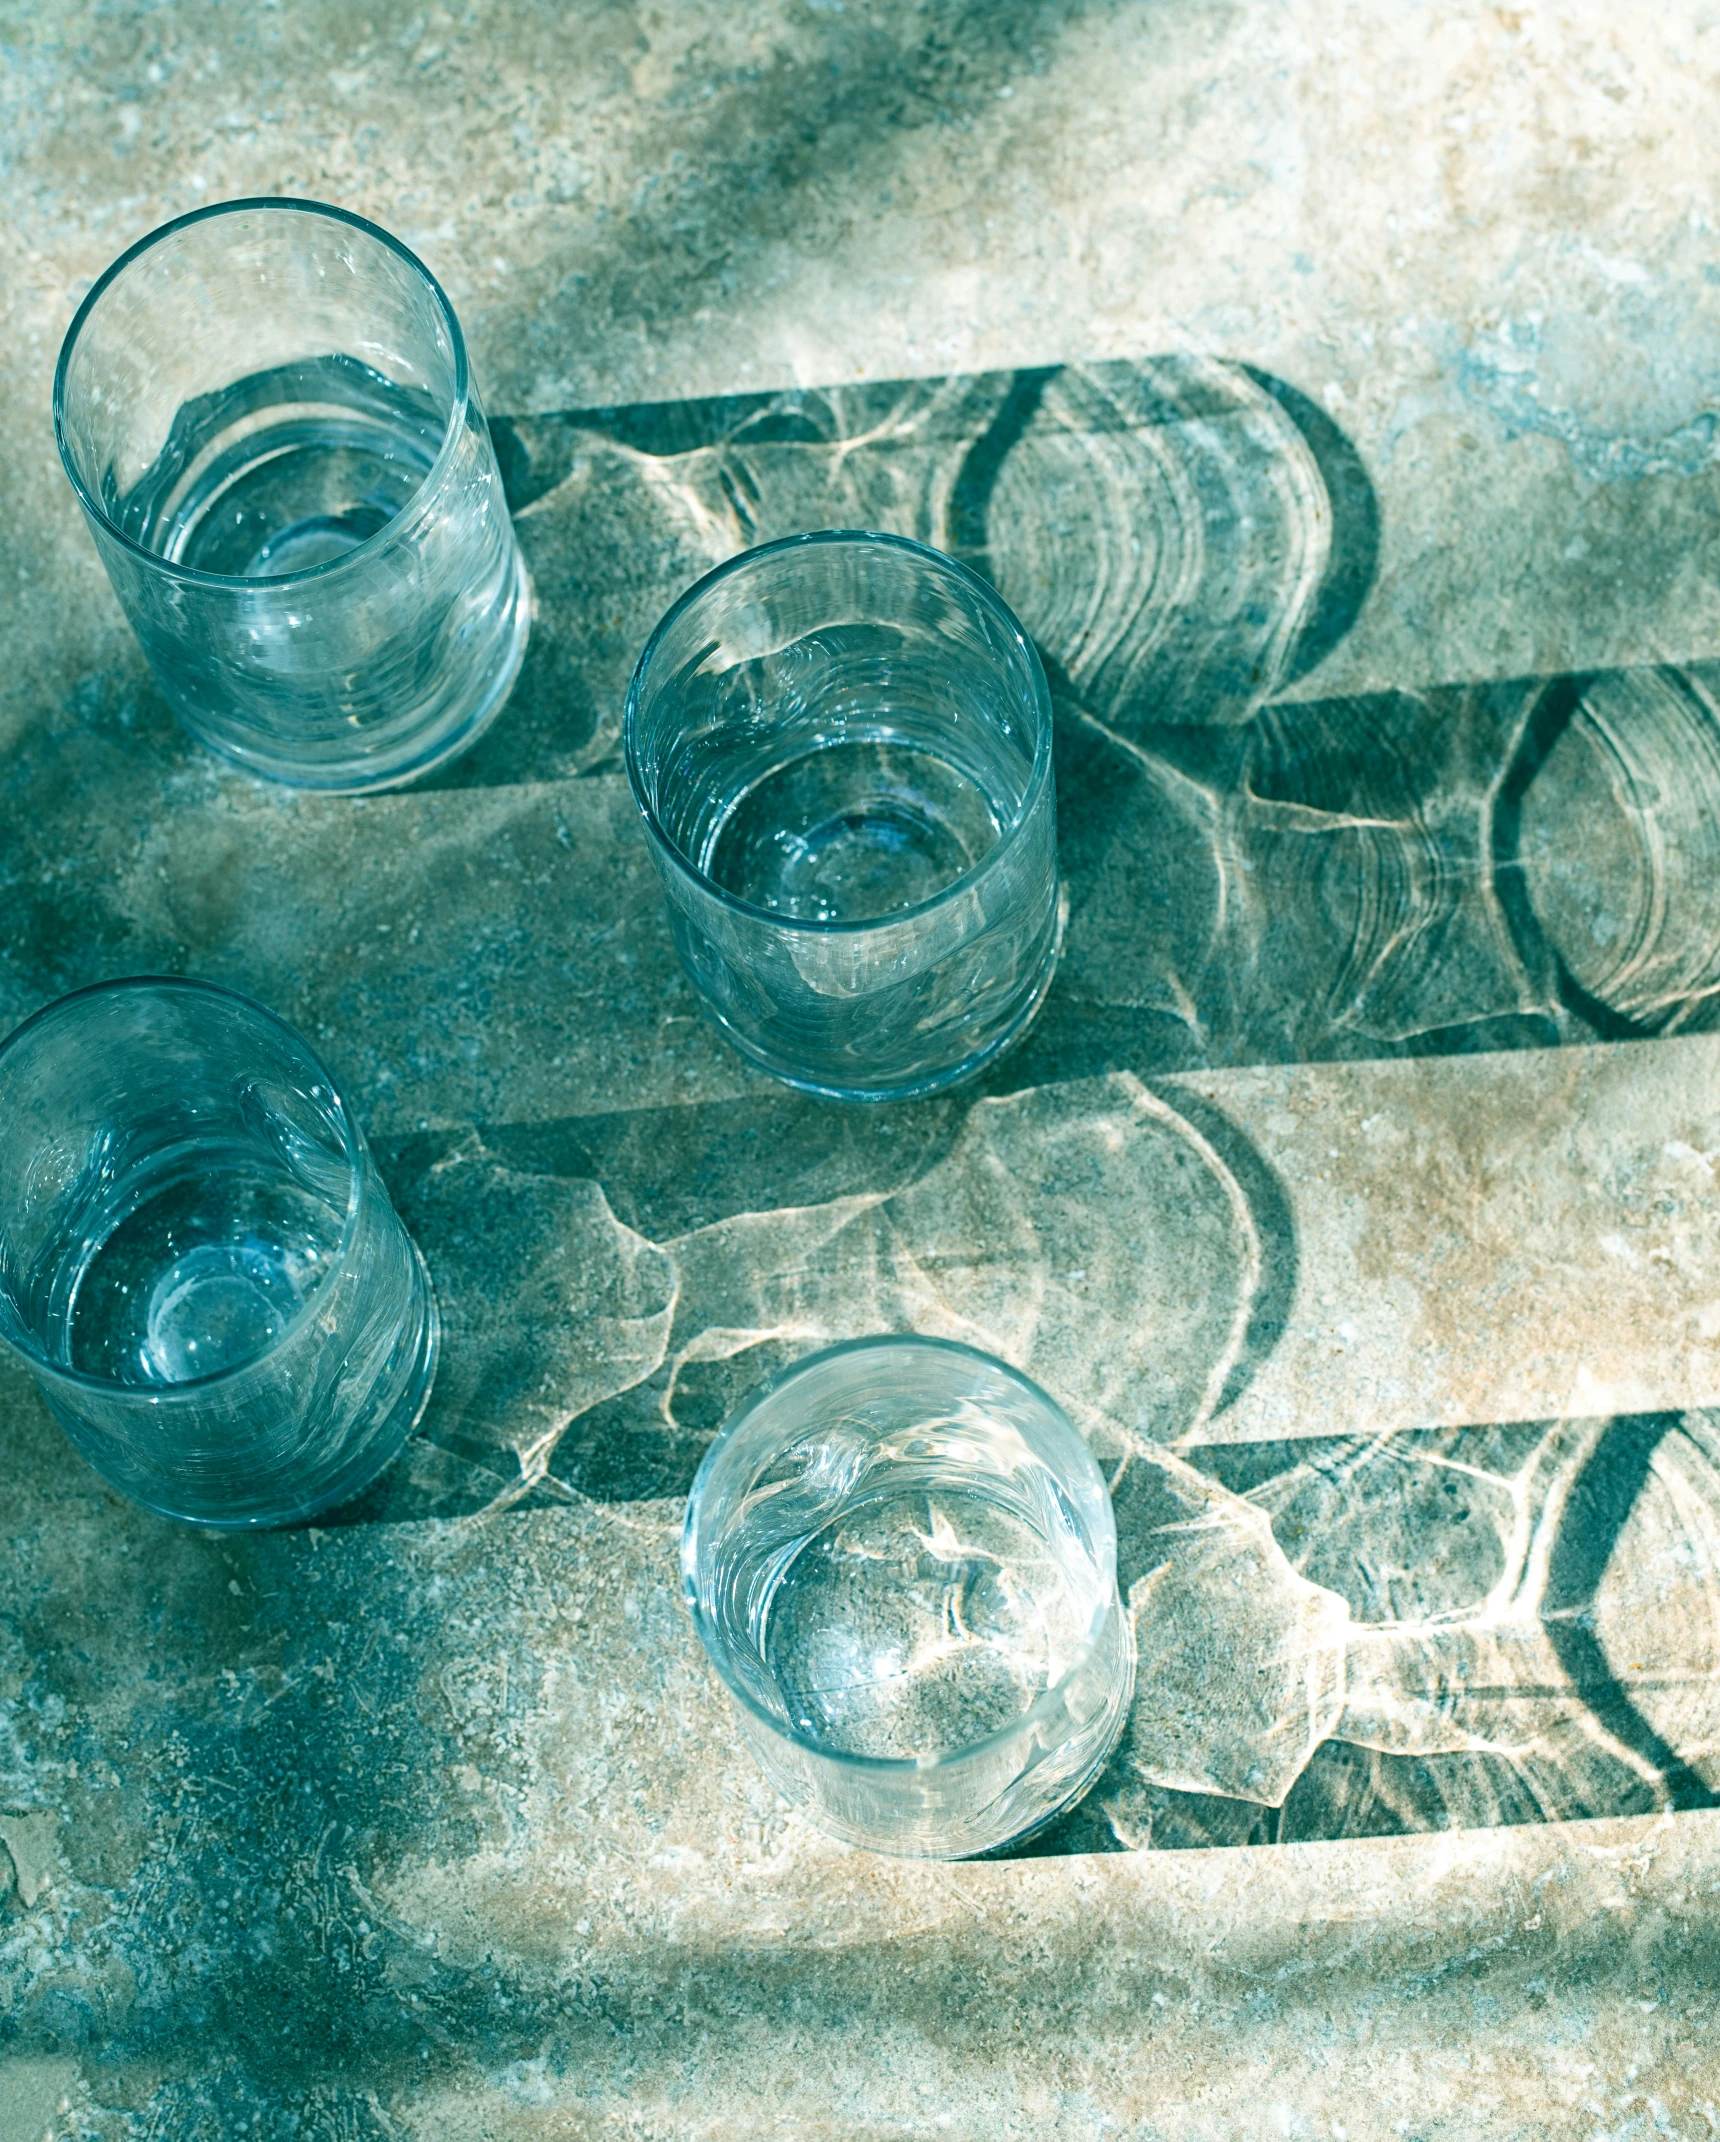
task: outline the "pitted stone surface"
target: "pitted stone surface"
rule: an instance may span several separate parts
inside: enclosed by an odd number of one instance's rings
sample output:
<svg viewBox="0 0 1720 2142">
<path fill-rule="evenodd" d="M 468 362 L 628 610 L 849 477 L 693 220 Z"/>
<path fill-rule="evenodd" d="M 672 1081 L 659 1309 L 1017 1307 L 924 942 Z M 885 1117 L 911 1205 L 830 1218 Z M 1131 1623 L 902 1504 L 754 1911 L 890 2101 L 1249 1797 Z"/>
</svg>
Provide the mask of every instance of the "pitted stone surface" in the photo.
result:
<svg viewBox="0 0 1720 2142">
<path fill-rule="evenodd" d="M 1720 2132 L 1720 1062 L 1720 497 L 1711 355 L 1720 323 L 1719 29 L 1703 10 L 1010 1 L 233 9 L 180 0 L 149 10 L 0 8 L 6 655 L 0 693 L 0 1030 L 64 990 L 123 972 L 194 972 L 258 995 L 315 1039 L 364 1120 L 442 1296 L 445 1362 L 423 1430 L 365 1499 L 313 1529 L 234 1542 L 190 1536 L 123 1506 L 75 1462 L 22 1373 L 0 1362 L 0 2142 L 655 2136 L 1599 2137 Z M 124 244 L 202 201 L 273 191 L 333 199 L 397 230 L 447 283 L 470 338 L 539 607 L 508 712 L 467 757 L 417 789 L 357 803 L 262 788 L 177 733 L 122 623 L 53 455 L 51 363 L 79 295 Z M 770 535 L 843 521 L 899 530 L 966 556 L 1021 610 L 1053 676 L 1068 936 L 1035 1031 L 974 1090 L 881 1113 L 844 1113 L 772 1088 L 721 1047 L 676 966 L 617 753 L 627 671 L 661 608 L 711 563 Z M 910 1326 L 994 1348 L 1053 1387 L 1107 1459 L 1146 1676 L 1114 1762 L 1031 1858 L 929 1868 L 848 1852 L 789 1814 L 747 1761 L 680 1605 L 680 1501 L 710 1435 L 752 1382 L 827 1339 Z"/>
</svg>

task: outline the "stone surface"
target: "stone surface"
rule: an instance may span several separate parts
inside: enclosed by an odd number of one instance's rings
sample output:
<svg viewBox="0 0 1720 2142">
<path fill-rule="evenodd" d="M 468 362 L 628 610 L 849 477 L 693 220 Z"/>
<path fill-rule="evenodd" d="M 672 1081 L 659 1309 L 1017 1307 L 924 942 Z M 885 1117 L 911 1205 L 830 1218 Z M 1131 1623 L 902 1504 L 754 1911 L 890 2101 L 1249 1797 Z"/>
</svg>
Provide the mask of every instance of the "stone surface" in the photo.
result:
<svg viewBox="0 0 1720 2142">
<path fill-rule="evenodd" d="M 1709 359 L 1720 317 L 1720 173 L 1710 143 L 1720 27 L 1704 9 L 992 2 L 227 8 L 181 0 L 146 10 L 0 8 L 6 654 L 0 685 L 0 1028 L 69 987 L 125 971 L 194 971 L 259 995 L 316 1039 L 358 1109 L 437 1280 L 448 1343 L 424 1429 L 365 1499 L 311 1530 L 228 1542 L 185 1535 L 122 1505 L 73 1460 L 23 1375 L 0 1363 L 0 2141 L 962 2135 L 1588 2137 L 1720 2133 L 1720 1243 L 1713 1218 L 1720 927 L 1720 432 Z M 469 333 L 539 604 L 529 660 L 507 714 L 470 755 L 417 789 L 356 804 L 260 788 L 177 734 L 120 619 L 52 452 L 51 361 L 81 290 L 134 236 L 198 201 L 277 190 L 335 199 L 396 229 L 445 279 Z M 1055 685 L 1066 951 L 1035 1031 L 973 1091 L 874 1115 L 806 1103 L 751 1074 L 705 1029 L 673 956 L 616 752 L 627 670 L 660 609 L 709 563 L 777 532 L 851 520 L 922 536 L 989 572 L 1037 635 Z M 757 1377 L 828 1338 L 901 1326 L 999 1350 L 1055 1388 L 1108 1462 L 1144 1672 L 1126 1738 L 1090 1796 L 1025 1857 L 955 1868 L 892 1863 L 829 1844 L 773 1799 L 742 1752 L 679 1602 L 679 1503 L 711 1432 Z"/>
</svg>

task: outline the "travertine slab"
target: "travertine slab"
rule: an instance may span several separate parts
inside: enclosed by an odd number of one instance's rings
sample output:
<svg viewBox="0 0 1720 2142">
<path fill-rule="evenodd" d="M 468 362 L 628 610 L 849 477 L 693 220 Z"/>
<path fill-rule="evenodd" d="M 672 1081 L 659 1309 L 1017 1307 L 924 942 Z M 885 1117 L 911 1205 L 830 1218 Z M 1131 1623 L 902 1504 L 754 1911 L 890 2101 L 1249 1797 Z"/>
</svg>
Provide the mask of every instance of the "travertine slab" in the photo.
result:
<svg viewBox="0 0 1720 2142">
<path fill-rule="evenodd" d="M 1378 2132 L 1457 2134 L 1529 2092 L 1543 2131 L 1654 2098 L 1686 2122 L 1714 2100 L 1715 1817 L 1713 1813 L 1415 1838 L 939 1868 L 892 1862 L 832 1845 L 780 1808 L 737 1747 L 677 1599 L 671 1506 L 545 1511 L 475 1527 L 381 1527 L 224 1542 L 176 1534 L 90 1490 L 68 1496 L 48 1431 L 31 1437 L 13 1596 L 33 1655 L 31 1763 L 58 1813 L 52 1876 L 2 1957 L 16 2018 L 83 2049 L 69 2094 L 87 2133 L 117 2134 L 144 2099 L 185 2126 L 292 2101 L 306 2118 L 371 2118 L 358 2133 L 738 2135 L 756 2130 L 758 2095 L 797 2133 L 1035 2133 L 1108 2119 L 1197 2134 L 1256 2132 L 1264 2071 L 1287 2114 L 1354 2120 L 1346 2076 L 1377 2058 Z M 81 1594 L 54 1581 L 74 1553 L 100 1578 Z M 1428 2125 L 1426 2090 L 1459 2093 Z M 879 2109 L 880 2070 L 903 2101 Z M 1485 2029 L 1486 2065 L 1463 2047 Z"/>
<path fill-rule="evenodd" d="M 425 1431 L 368 1500 L 316 1532 L 222 1544 L 126 1510 L 74 1465 L 24 1379 L 0 1367 L 0 2142 L 428 2142 L 619 2136 L 1613 2137 L 1720 2132 L 1720 1471 L 1713 1100 L 1720 951 L 1717 28 L 1701 8 L 867 0 L 680 6 L 74 5 L 5 13 L 0 478 L 0 1029 L 61 991 L 121 971 L 196 971 L 257 993 L 312 1034 L 352 1096 L 437 1276 L 449 1344 Z M 277 190 L 337 199 L 397 229 L 447 282 L 469 334 L 539 596 L 529 664 L 504 720 L 429 788 L 360 804 L 262 791 L 177 736 L 124 629 L 55 461 L 47 410 L 53 352 L 87 281 L 155 221 L 210 199 Z M 707 1032 L 675 967 L 616 757 L 621 692 L 643 633 L 688 580 L 747 541 L 836 518 L 902 529 L 968 556 L 1023 610 L 1054 672 L 1067 931 L 1059 983 L 1027 1044 L 973 1092 L 875 1117 L 819 1109 L 748 1074 Z M 785 1813 L 743 1760 L 677 1599 L 678 1501 L 711 1432 L 752 1379 L 824 1337 L 906 1323 L 995 1345 L 1055 1385 L 1107 1456 L 1146 1674 L 1117 1760 L 1034 1860 L 926 1869 L 845 1853 Z"/>
</svg>

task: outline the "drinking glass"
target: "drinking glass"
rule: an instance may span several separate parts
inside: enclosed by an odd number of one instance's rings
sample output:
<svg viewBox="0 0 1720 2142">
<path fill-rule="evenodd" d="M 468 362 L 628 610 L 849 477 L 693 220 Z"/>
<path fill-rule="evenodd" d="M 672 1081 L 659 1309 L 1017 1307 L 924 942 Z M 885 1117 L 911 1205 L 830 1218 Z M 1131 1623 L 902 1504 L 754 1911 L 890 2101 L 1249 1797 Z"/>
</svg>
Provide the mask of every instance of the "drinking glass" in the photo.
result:
<svg viewBox="0 0 1720 2142">
<path fill-rule="evenodd" d="M 685 594 L 656 628 L 637 665 L 625 707 L 625 756 L 684 964 L 717 1026 L 747 1058 L 790 1084 L 843 1099 L 890 1099 L 931 1092 L 969 1075 L 1023 1032 L 1048 988 L 1058 948 L 1058 906 L 1050 697 L 1037 653 L 995 591 L 957 562 L 905 538 L 832 530 L 768 544 L 724 563 Z"/>
<path fill-rule="evenodd" d="M 517 674 L 530 626 L 530 592 L 455 313 L 433 276 L 402 244 L 362 218 L 311 201 L 264 199 L 223 203 L 177 219 L 142 239 L 108 269 L 81 304 L 60 353 L 53 400 L 59 450 L 108 574 L 166 697 L 193 734 L 252 772 L 308 788 L 358 792 L 418 776 L 467 746 L 501 707 Z"/>
<path fill-rule="evenodd" d="M 75 1446 L 113 1487 L 157 1512 L 215 1528 L 253 1527 L 304 1518 L 359 1491 L 392 1459 L 421 1414 L 433 1379 L 438 1323 L 429 1277 L 375 1170 L 359 1128 L 320 1062 L 301 1038 L 257 1003 L 198 981 L 139 978 L 89 988 L 45 1007 L 0 1045 L 0 1338 L 22 1358 Z"/>
<path fill-rule="evenodd" d="M 1104 1480 L 1086 1444 L 1050 1397 L 1010 1366 L 963 1345 L 909 1336 L 874 1338 L 834 1347 L 796 1365 L 747 1401 L 714 1440 L 694 1481 L 683 1540 L 683 1576 L 699 1636 L 733 1698 L 742 1734 L 772 1785 L 821 1827 L 850 1842 L 901 1855 L 953 1858 L 987 1852 L 1027 1836 L 1078 1797 L 1102 1767 L 1123 1725 L 1133 1689 L 1132 1627 L 1117 1594 L 1114 1518 Z"/>
</svg>

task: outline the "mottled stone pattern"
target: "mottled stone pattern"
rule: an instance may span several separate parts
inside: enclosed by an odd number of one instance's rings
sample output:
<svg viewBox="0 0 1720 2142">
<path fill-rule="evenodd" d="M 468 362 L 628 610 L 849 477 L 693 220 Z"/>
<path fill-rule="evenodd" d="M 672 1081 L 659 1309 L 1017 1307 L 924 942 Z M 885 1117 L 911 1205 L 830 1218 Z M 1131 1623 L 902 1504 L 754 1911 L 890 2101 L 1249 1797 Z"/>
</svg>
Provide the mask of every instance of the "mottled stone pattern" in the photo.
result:
<svg viewBox="0 0 1720 2142">
<path fill-rule="evenodd" d="M 76 1464 L 21 1373 L 0 1363 L 0 2142 L 648 2136 L 1607 2137 L 1720 2133 L 1720 481 L 1711 357 L 1720 323 L 1719 31 L 1699 8 L 1172 5 L 1036 0 L 231 8 L 0 8 L 6 663 L 0 679 L 0 1029 L 67 988 L 126 971 L 195 972 L 259 995 L 317 1040 L 358 1108 L 439 1287 L 446 1354 L 423 1430 L 363 1501 L 297 1533 L 215 1541 L 131 1511 Z M 123 625 L 54 460 L 47 406 L 53 351 L 88 280 L 153 222 L 205 200 L 279 190 L 338 200 L 397 229 L 445 279 L 468 328 L 538 606 L 515 699 L 472 753 L 417 789 L 361 802 L 298 797 L 233 775 L 176 732 Z M 1034 1033 L 973 1090 L 874 1114 L 810 1104 L 749 1073 L 705 1028 L 674 960 L 617 755 L 626 674 L 660 609 L 709 564 L 777 533 L 849 522 L 916 534 L 988 573 L 1035 633 L 1054 685 L 1067 928 L 1060 975 Z M 742 1753 L 678 1599 L 680 1501 L 711 1432 L 757 1378 L 828 1338 L 900 1327 L 998 1350 L 1055 1389 L 1107 1461 L 1143 1671 L 1127 1735 L 1093 1792 L 1024 1858 L 929 1868 L 848 1852 L 785 1811 Z"/>
</svg>

